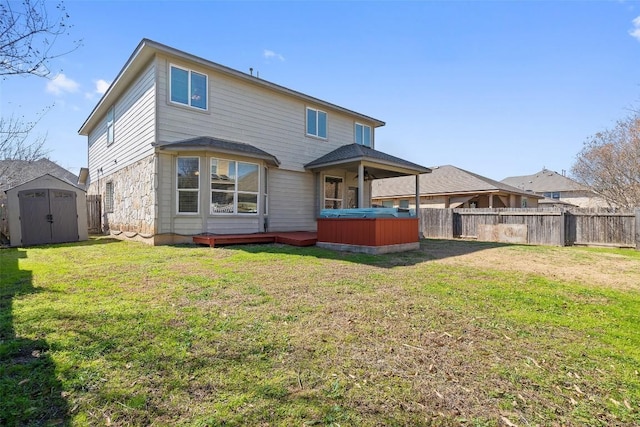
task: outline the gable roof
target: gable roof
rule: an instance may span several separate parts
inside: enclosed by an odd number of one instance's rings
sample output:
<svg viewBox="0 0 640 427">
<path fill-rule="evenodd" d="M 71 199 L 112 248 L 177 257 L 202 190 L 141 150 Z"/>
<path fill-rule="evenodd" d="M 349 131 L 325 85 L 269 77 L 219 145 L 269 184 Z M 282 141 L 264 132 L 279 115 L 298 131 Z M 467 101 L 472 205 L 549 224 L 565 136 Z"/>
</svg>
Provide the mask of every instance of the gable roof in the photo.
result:
<svg viewBox="0 0 640 427">
<path fill-rule="evenodd" d="M 275 166 L 279 166 L 280 162 L 275 156 L 250 144 L 225 140 L 211 137 L 202 136 L 174 142 L 153 143 L 152 145 L 162 150 L 181 151 L 212 151 L 238 155 L 243 155 L 247 157 L 264 160 Z"/>
<path fill-rule="evenodd" d="M 385 126 L 384 122 L 331 103 L 262 79 L 171 47 L 145 38 L 138 45 L 105 93 L 89 115 L 78 131 L 80 135 L 87 135 L 99 122 L 106 113 L 107 109 L 113 104 L 134 80 L 138 74 L 152 59 L 155 55 L 159 53 L 185 60 L 242 80 L 251 84 L 272 90 L 279 93 L 295 97 L 318 106 L 346 113 L 357 117 L 361 120 L 372 122 L 375 127 Z"/>
<path fill-rule="evenodd" d="M 41 176 L 48 174 L 72 185 L 81 188 L 78 184 L 78 177 L 69 171 L 48 159 L 40 159 L 35 161 L 17 160 L 0 160 L 0 193 L 12 188 L 23 184 Z"/>
<path fill-rule="evenodd" d="M 47 180 L 47 177 L 61 182 L 66 185 L 73 188 L 81 191 L 86 192 L 86 190 L 66 180 L 48 173 L 44 174 L 24 182 L 10 188 L 4 192 L 7 193 L 14 191 L 19 191 L 21 187 L 33 182 L 40 180 Z"/>
<path fill-rule="evenodd" d="M 370 168 L 382 171 L 388 168 L 406 171 L 413 174 L 424 173 L 429 173 L 430 169 L 425 167 L 368 147 L 353 143 L 342 146 L 304 165 L 305 169 L 310 170 L 328 168 L 334 166 L 344 167 L 348 164 L 366 162 Z"/>
<path fill-rule="evenodd" d="M 540 171 L 531 175 L 509 177 L 502 180 L 503 183 L 528 191 L 539 193 L 551 192 L 570 191 L 590 191 L 587 187 L 569 178 L 554 171 L 543 169 Z"/>
<path fill-rule="evenodd" d="M 420 194 L 439 195 L 485 193 L 509 193 L 527 196 L 540 197 L 511 186 L 459 168 L 451 165 L 446 165 L 431 168 L 432 172 L 428 174 L 421 174 L 419 180 Z M 409 176 L 372 181 L 372 198 L 387 197 L 410 196 L 415 195 L 415 181 Z"/>
</svg>

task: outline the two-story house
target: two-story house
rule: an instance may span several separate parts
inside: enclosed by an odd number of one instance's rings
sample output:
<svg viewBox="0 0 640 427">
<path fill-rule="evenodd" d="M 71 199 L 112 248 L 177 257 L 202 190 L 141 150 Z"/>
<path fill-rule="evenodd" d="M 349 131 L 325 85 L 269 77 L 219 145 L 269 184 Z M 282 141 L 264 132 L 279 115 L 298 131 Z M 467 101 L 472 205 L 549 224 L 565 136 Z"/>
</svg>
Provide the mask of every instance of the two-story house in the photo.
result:
<svg viewBox="0 0 640 427">
<path fill-rule="evenodd" d="M 583 208 L 594 208 L 609 207 L 609 205 L 603 198 L 587 187 L 566 176 L 563 170 L 562 174 L 544 168 L 540 171 L 531 175 L 507 177 L 501 181 L 501 182 L 544 197 L 544 199 L 540 201 L 540 205 L 576 206 Z"/>
<path fill-rule="evenodd" d="M 226 234 L 271 231 L 315 231 L 318 213 L 324 208 L 370 207 L 372 178 L 423 174 L 427 168 L 375 150 L 375 132 L 384 122 L 144 38 L 140 43 L 78 132 L 88 137 L 89 194 L 102 194 L 103 223 L 113 236 L 135 238 L 155 245 L 189 241 L 191 236 L 204 233 Z"/>
</svg>

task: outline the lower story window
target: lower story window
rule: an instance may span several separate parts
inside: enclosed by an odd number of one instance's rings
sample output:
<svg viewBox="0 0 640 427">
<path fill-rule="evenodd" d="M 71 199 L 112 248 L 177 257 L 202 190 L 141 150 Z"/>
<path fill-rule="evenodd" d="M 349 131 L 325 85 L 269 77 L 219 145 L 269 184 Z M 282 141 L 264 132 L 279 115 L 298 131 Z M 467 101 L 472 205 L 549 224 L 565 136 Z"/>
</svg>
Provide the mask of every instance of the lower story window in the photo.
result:
<svg viewBox="0 0 640 427">
<path fill-rule="evenodd" d="M 259 166 L 256 164 L 223 159 L 211 158 L 211 201 L 210 214 L 258 214 L 259 187 L 260 188 Z"/>
<path fill-rule="evenodd" d="M 324 209 L 341 209 L 343 201 L 343 178 L 339 177 L 325 176 L 324 189 Z"/>
<path fill-rule="evenodd" d="M 199 199 L 199 186 L 200 166 L 198 157 L 179 157 L 177 160 L 177 173 L 178 213 L 198 213 Z"/>
<path fill-rule="evenodd" d="M 105 212 L 109 213 L 114 211 L 114 189 L 113 182 L 110 181 L 106 183 L 105 190 Z"/>
</svg>

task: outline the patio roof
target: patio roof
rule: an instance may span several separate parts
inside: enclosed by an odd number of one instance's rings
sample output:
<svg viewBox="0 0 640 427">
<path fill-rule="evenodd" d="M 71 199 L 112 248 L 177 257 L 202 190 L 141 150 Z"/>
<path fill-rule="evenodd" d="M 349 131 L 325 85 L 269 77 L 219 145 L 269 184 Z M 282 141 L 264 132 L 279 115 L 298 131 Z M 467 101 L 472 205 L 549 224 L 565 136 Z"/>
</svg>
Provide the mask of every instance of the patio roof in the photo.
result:
<svg viewBox="0 0 640 427">
<path fill-rule="evenodd" d="M 280 166 L 279 160 L 273 155 L 252 145 L 244 143 L 225 140 L 211 137 L 202 136 L 174 142 L 167 142 L 153 143 L 152 145 L 164 151 L 209 151 L 243 156 L 251 158 L 264 160 L 268 163 L 274 166 Z"/>
<path fill-rule="evenodd" d="M 355 143 L 342 146 L 304 165 L 305 169 L 312 170 L 316 170 L 327 169 L 337 167 L 348 170 L 357 171 L 361 164 L 366 168 L 365 171 L 368 179 L 374 179 L 385 178 L 426 173 L 430 173 L 431 169 L 405 160 Z"/>
</svg>

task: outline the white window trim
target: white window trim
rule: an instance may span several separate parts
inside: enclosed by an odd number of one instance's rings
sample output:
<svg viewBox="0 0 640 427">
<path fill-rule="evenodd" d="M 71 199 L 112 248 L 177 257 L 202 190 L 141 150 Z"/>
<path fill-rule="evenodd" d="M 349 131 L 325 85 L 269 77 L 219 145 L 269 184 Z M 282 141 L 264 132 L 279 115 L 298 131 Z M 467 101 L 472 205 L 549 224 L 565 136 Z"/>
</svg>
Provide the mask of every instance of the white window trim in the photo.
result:
<svg viewBox="0 0 640 427">
<path fill-rule="evenodd" d="M 200 179 L 198 179 L 198 189 L 182 189 L 178 188 L 178 165 L 179 159 L 183 158 L 188 159 L 198 159 L 198 166 L 199 178 L 201 175 L 201 166 L 200 157 L 194 156 L 178 156 L 175 163 L 176 167 L 175 175 L 176 179 L 175 193 L 176 197 L 176 215 L 187 215 L 194 216 L 200 214 Z M 197 208 L 196 212 L 179 212 L 179 191 L 190 192 L 198 192 L 197 203 Z"/>
<path fill-rule="evenodd" d="M 335 201 L 340 201 L 341 210 L 344 206 L 345 192 L 345 178 L 341 176 L 328 175 L 324 175 L 323 184 L 323 209 L 326 204 L 326 200 Z M 331 178 L 340 179 L 343 185 L 342 186 L 341 198 L 335 199 L 337 198 L 326 198 L 326 190 L 327 178 Z"/>
<path fill-rule="evenodd" d="M 261 196 L 266 196 L 266 192 L 262 193 L 260 189 L 262 184 L 261 165 L 257 163 L 243 161 L 241 160 L 232 159 L 217 157 L 211 157 L 209 160 L 209 168 L 208 175 L 210 180 L 211 171 L 211 167 L 213 163 L 213 160 L 222 160 L 236 163 L 235 164 L 235 175 L 236 179 L 233 191 L 218 190 L 214 190 L 209 187 L 209 214 L 212 216 L 227 216 L 231 215 L 246 216 L 259 216 L 262 208 Z M 258 169 L 258 192 L 240 191 L 238 189 L 238 164 L 240 163 L 255 165 Z M 222 193 L 230 193 L 234 194 L 234 201 L 233 212 L 212 212 L 211 194 L 215 191 Z M 256 213 L 244 212 L 238 212 L 238 194 L 251 194 L 257 196 L 256 207 Z"/>
<path fill-rule="evenodd" d="M 209 75 L 203 72 L 196 71 L 185 67 L 170 63 L 169 66 L 169 72 L 168 77 L 169 85 L 168 100 L 170 104 L 178 106 L 187 107 L 193 109 L 197 111 L 208 111 L 209 101 Z M 172 88 L 172 81 L 171 68 L 176 68 L 188 72 L 187 97 L 190 103 L 185 104 L 171 100 Z M 206 90 L 205 88 L 206 98 L 205 107 L 204 109 L 196 106 L 191 105 L 190 99 L 191 87 L 191 73 L 196 73 L 202 75 L 206 78 Z"/>
<path fill-rule="evenodd" d="M 327 112 L 313 107 L 306 107 L 304 121 L 305 119 L 305 130 L 306 136 L 323 140 L 327 140 L 328 138 L 328 128 L 329 116 Z M 308 113 L 310 110 L 316 112 L 316 134 L 309 133 L 308 124 Z M 326 127 L 325 131 L 327 136 L 319 136 L 319 131 L 318 133 L 319 128 L 318 124 L 319 122 L 318 117 L 318 113 L 324 113 L 326 117 Z"/>
<path fill-rule="evenodd" d="M 357 140 L 358 126 L 362 126 L 362 136 L 363 144 L 360 145 L 371 148 L 373 148 L 373 129 L 370 125 L 362 124 L 364 123 L 355 122 L 354 127 L 354 142 L 358 141 Z M 365 127 L 369 128 L 370 139 L 369 144 L 369 145 L 364 144 L 364 129 Z"/>
</svg>

